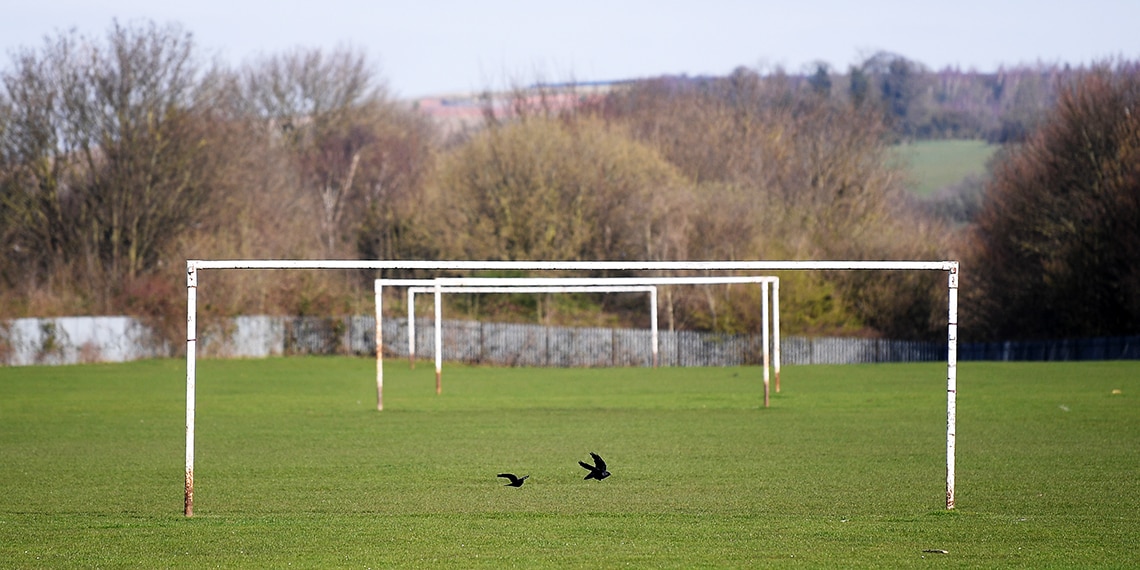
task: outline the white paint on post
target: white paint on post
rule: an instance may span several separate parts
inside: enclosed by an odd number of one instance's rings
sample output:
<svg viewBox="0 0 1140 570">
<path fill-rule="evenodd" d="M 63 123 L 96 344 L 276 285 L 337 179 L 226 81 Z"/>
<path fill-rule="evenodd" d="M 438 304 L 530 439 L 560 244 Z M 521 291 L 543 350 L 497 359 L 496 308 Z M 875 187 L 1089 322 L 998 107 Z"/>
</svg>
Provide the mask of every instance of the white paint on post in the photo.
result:
<svg viewBox="0 0 1140 570">
<path fill-rule="evenodd" d="M 767 283 L 761 283 L 762 296 L 761 306 L 762 336 L 763 379 L 764 407 L 768 409 L 770 398 L 770 374 L 769 370 L 770 364 L 770 355 L 769 348 L 770 344 L 769 325 L 769 292 Z"/>
<path fill-rule="evenodd" d="M 415 327 L 414 293 L 409 289 L 407 293 L 408 301 L 408 338 L 409 368 L 415 370 L 415 350 L 416 346 L 415 339 L 416 332 Z"/>
<path fill-rule="evenodd" d="M 187 263 L 187 326 L 186 399 L 186 434 L 184 515 L 190 518 L 193 514 L 194 480 L 195 419 L 196 407 L 196 312 L 197 270 L 192 261 Z"/>
<path fill-rule="evenodd" d="M 437 395 L 441 393 L 442 350 L 442 321 L 441 317 L 442 313 L 441 292 L 440 288 L 437 286 L 434 291 L 435 317 L 436 326 L 435 327 L 435 359 L 436 391 Z"/>
<path fill-rule="evenodd" d="M 653 287 L 650 294 L 650 305 L 652 344 L 652 364 L 653 368 L 657 368 L 659 359 L 659 344 L 658 321 L 658 304 L 657 287 Z"/>
<path fill-rule="evenodd" d="M 383 352 L 382 329 L 382 284 L 377 280 L 374 285 L 375 305 L 375 331 L 376 365 L 377 405 L 377 411 L 383 411 Z"/>
<path fill-rule="evenodd" d="M 958 265 L 955 261 L 948 274 L 948 346 L 947 369 L 947 432 L 946 455 L 946 506 L 947 510 L 955 508 L 955 462 L 956 430 L 957 334 L 958 308 Z"/>
<path fill-rule="evenodd" d="M 781 389 L 780 380 L 781 358 L 780 353 L 780 321 L 779 298 L 780 294 L 779 290 L 780 282 L 778 278 L 771 282 L 772 288 L 772 297 L 771 301 L 772 309 L 773 341 L 773 355 L 775 390 L 779 394 Z"/>
</svg>

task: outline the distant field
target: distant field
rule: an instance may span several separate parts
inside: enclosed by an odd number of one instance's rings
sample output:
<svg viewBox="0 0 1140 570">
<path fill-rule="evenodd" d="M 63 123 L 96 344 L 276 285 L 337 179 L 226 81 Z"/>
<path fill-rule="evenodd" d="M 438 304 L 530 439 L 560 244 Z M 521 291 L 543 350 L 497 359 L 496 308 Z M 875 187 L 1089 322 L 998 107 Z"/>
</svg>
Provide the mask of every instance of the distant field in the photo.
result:
<svg viewBox="0 0 1140 570">
<path fill-rule="evenodd" d="M 944 140 L 940 141 L 921 141 L 895 147 L 896 154 L 904 164 L 909 165 L 914 184 L 913 191 L 920 196 L 928 196 L 940 188 L 957 183 L 970 174 L 980 175 L 986 173 L 986 163 L 1000 147 L 978 140 Z"/>
<path fill-rule="evenodd" d="M 0 368 L 0 567 L 174 567 L 648 567 L 659 568 L 787 566 L 832 567 L 1140 567 L 1140 526 L 1140 362 L 1028 364 L 963 363 L 959 369 L 958 510 L 944 511 L 945 365 L 917 364 L 785 367 L 782 392 L 763 410 L 759 369 L 512 369 L 448 366 L 442 396 L 435 396 L 432 367 L 410 371 L 400 363 L 386 368 L 386 411 L 375 412 L 372 360 L 345 358 L 281 358 L 265 360 L 199 361 L 196 516 L 182 517 L 184 442 L 184 363 L 176 360 L 64 367 Z M 577 462 L 591 450 L 609 460 L 612 478 L 587 482 Z M 532 475 L 522 488 L 505 488 L 495 476 L 500 470 Z"/>
</svg>

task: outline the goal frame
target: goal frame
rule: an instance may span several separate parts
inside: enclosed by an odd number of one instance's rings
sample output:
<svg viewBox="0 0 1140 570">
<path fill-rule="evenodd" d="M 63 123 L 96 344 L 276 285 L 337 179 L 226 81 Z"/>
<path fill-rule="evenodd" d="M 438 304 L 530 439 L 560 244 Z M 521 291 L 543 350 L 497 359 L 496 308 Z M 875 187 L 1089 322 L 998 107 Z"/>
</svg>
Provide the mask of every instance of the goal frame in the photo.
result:
<svg viewBox="0 0 1140 570">
<path fill-rule="evenodd" d="M 662 286 L 685 285 L 752 284 L 761 285 L 761 318 L 763 382 L 764 388 L 764 407 L 769 406 L 770 369 L 774 372 L 776 393 L 780 393 L 780 367 L 779 276 L 713 276 L 700 276 L 636 277 L 602 277 L 494 278 L 481 277 L 437 278 L 433 281 L 445 287 L 470 286 L 487 286 L 501 281 L 521 286 L 550 286 L 557 284 L 569 286 L 600 285 L 643 285 Z M 654 364 L 656 368 L 656 350 Z M 768 294 L 771 287 L 771 298 Z"/>
<path fill-rule="evenodd" d="M 207 270 L 372 270 L 476 271 L 481 270 L 576 271 L 831 271 L 891 270 L 941 271 L 947 274 L 948 301 L 947 306 L 947 373 L 946 510 L 955 509 L 955 468 L 958 292 L 960 263 L 954 260 L 934 261 L 708 261 L 458 261 L 436 260 L 206 260 L 192 259 L 187 261 L 186 444 L 184 516 L 193 517 L 195 400 L 196 394 L 196 345 L 197 341 L 196 308 L 199 271 Z M 377 322 L 378 339 L 381 323 Z"/>
<path fill-rule="evenodd" d="M 650 286 L 615 285 L 611 286 L 597 285 L 574 287 L 572 291 L 565 291 L 566 287 L 561 285 L 549 285 L 524 287 L 530 291 L 521 291 L 524 286 L 513 283 L 523 278 L 507 278 L 486 278 L 491 284 L 479 286 L 459 286 L 453 285 L 442 287 L 443 292 L 456 293 L 532 293 L 555 292 L 650 292 L 653 366 L 657 367 L 657 287 Z M 382 316 L 382 287 L 404 287 L 408 289 L 408 340 L 409 368 L 415 369 L 415 304 L 414 297 L 416 292 L 430 292 L 437 283 L 438 279 L 395 278 L 378 278 L 374 280 L 375 313 L 378 324 Z M 377 364 L 378 388 L 382 386 L 382 338 L 377 337 Z M 382 410 L 382 394 L 378 393 L 378 410 Z M 437 310 L 436 319 L 436 328 L 440 326 L 441 316 Z M 437 374 L 442 366 L 437 362 Z M 441 344 L 437 341 L 437 354 Z M 511 289 L 507 290 L 492 291 L 492 289 Z M 456 289 L 467 289 L 462 292 Z"/>
<path fill-rule="evenodd" d="M 409 360 L 414 370 L 414 298 L 416 293 L 434 293 L 434 353 L 437 394 L 441 393 L 442 357 L 442 306 L 441 297 L 443 293 L 491 293 L 508 294 L 531 293 L 535 294 L 548 293 L 618 293 L 641 292 L 650 294 L 651 334 L 651 357 L 652 367 L 656 369 L 658 362 L 658 326 L 657 309 L 658 303 L 657 286 L 618 286 L 614 285 L 578 286 L 557 286 L 553 285 L 537 286 L 413 286 L 408 289 L 409 309 Z M 382 362 L 378 348 L 378 374 L 382 374 Z M 378 392 L 378 409 L 382 409 L 380 404 L 382 396 Z M 377 305 L 377 314 L 379 319 L 379 305 Z"/>
</svg>

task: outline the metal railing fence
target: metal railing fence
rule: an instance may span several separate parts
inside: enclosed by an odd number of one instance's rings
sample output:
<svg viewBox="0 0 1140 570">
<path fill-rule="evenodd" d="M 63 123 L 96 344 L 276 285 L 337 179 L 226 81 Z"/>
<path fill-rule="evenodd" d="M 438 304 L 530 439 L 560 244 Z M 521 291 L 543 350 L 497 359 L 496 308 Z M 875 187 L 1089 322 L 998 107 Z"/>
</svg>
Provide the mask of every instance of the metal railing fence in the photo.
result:
<svg viewBox="0 0 1140 570">
<path fill-rule="evenodd" d="M 444 360 L 506 366 L 583 367 L 652 366 L 650 330 L 637 329 L 565 327 L 455 320 L 444 320 L 442 334 Z M 157 341 L 143 324 L 127 317 L 68 317 L 0 321 L 0 365 L 65 364 L 84 362 L 112 362 L 171 356 L 178 345 Z M 202 324 L 198 349 L 204 358 L 254 358 L 274 355 L 315 354 L 375 355 L 375 318 L 369 315 L 341 318 L 245 316 Z M 783 365 L 942 361 L 946 359 L 946 342 L 830 337 L 782 336 L 781 355 Z M 1140 359 L 1140 336 L 984 343 L 959 342 L 958 360 L 1037 361 Z M 749 365 L 761 363 L 762 340 L 760 334 L 732 335 L 687 331 L 659 332 L 659 365 L 680 367 Z M 383 328 L 385 356 L 408 357 L 407 318 L 385 319 Z M 423 318 L 416 321 L 417 358 L 434 359 L 434 319 Z"/>
</svg>

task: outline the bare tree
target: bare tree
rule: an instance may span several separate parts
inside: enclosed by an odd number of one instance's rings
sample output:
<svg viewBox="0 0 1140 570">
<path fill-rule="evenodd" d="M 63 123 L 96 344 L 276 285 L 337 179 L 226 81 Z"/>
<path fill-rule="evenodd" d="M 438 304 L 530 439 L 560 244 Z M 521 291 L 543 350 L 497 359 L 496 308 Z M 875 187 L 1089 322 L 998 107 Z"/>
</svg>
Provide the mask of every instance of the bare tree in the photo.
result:
<svg viewBox="0 0 1140 570">
<path fill-rule="evenodd" d="M 201 214 L 214 187 L 211 175 L 218 155 L 208 143 L 211 123 L 208 81 L 194 59 L 192 37 L 177 26 L 140 25 L 128 27 L 115 22 L 103 43 L 71 33 L 47 39 L 41 51 L 25 50 L 15 55 L 13 68 L 2 75 L 10 107 L 3 136 L 4 228 L 16 247 L 35 253 L 29 258 L 45 273 L 75 263 L 110 290 L 156 265 L 166 247 Z"/>
<path fill-rule="evenodd" d="M 260 118 L 278 136 L 291 156 L 299 183 L 313 193 L 320 216 L 321 239 L 327 256 L 335 255 L 344 241 L 345 214 L 357 191 L 357 174 L 366 151 L 377 139 L 375 128 L 390 105 L 375 70 L 361 51 L 348 48 L 340 48 L 330 52 L 314 49 L 299 49 L 280 55 L 271 56 L 246 67 L 242 75 L 241 88 L 247 113 Z"/>
<path fill-rule="evenodd" d="M 75 117 L 69 111 L 69 101 L 85 99 L 84 71 L 80 65 L 81 38 L 72 34 L 46 40 L 42 52 L 26 48 L 14 55 L 12 68 L 3 74 L 4 98 L 4 125 L 0 135 L 0 154 L 2 158 L 3 193 L 1 222 L 6 245 L 6 274 L 10 280 L 22 279 L 30 286 L 54 273 L 79 254 L 77 228 L 75 223 L 77 194 L 71 186 L 78 153 L 85 141 L 73 124 Z"/>
<path fill-rule="evenodd" d="M 436 257 L 447 237 L 446 225 L 431 221 L 441 219 L 447 206 L 436 201 L 438 195 L 429 193 L 428 182 L 435 168 L 438 135 L 435 126 L 426 118 L 410 110 L 392 106 L 373 130 L 373 143 L 365 150 L 358 178 L 361 194 L 354 203 L 362 214 L 357 231 L 357 253 L 364 258 L 381 259 L 422 258 Z"/>
</svg>

